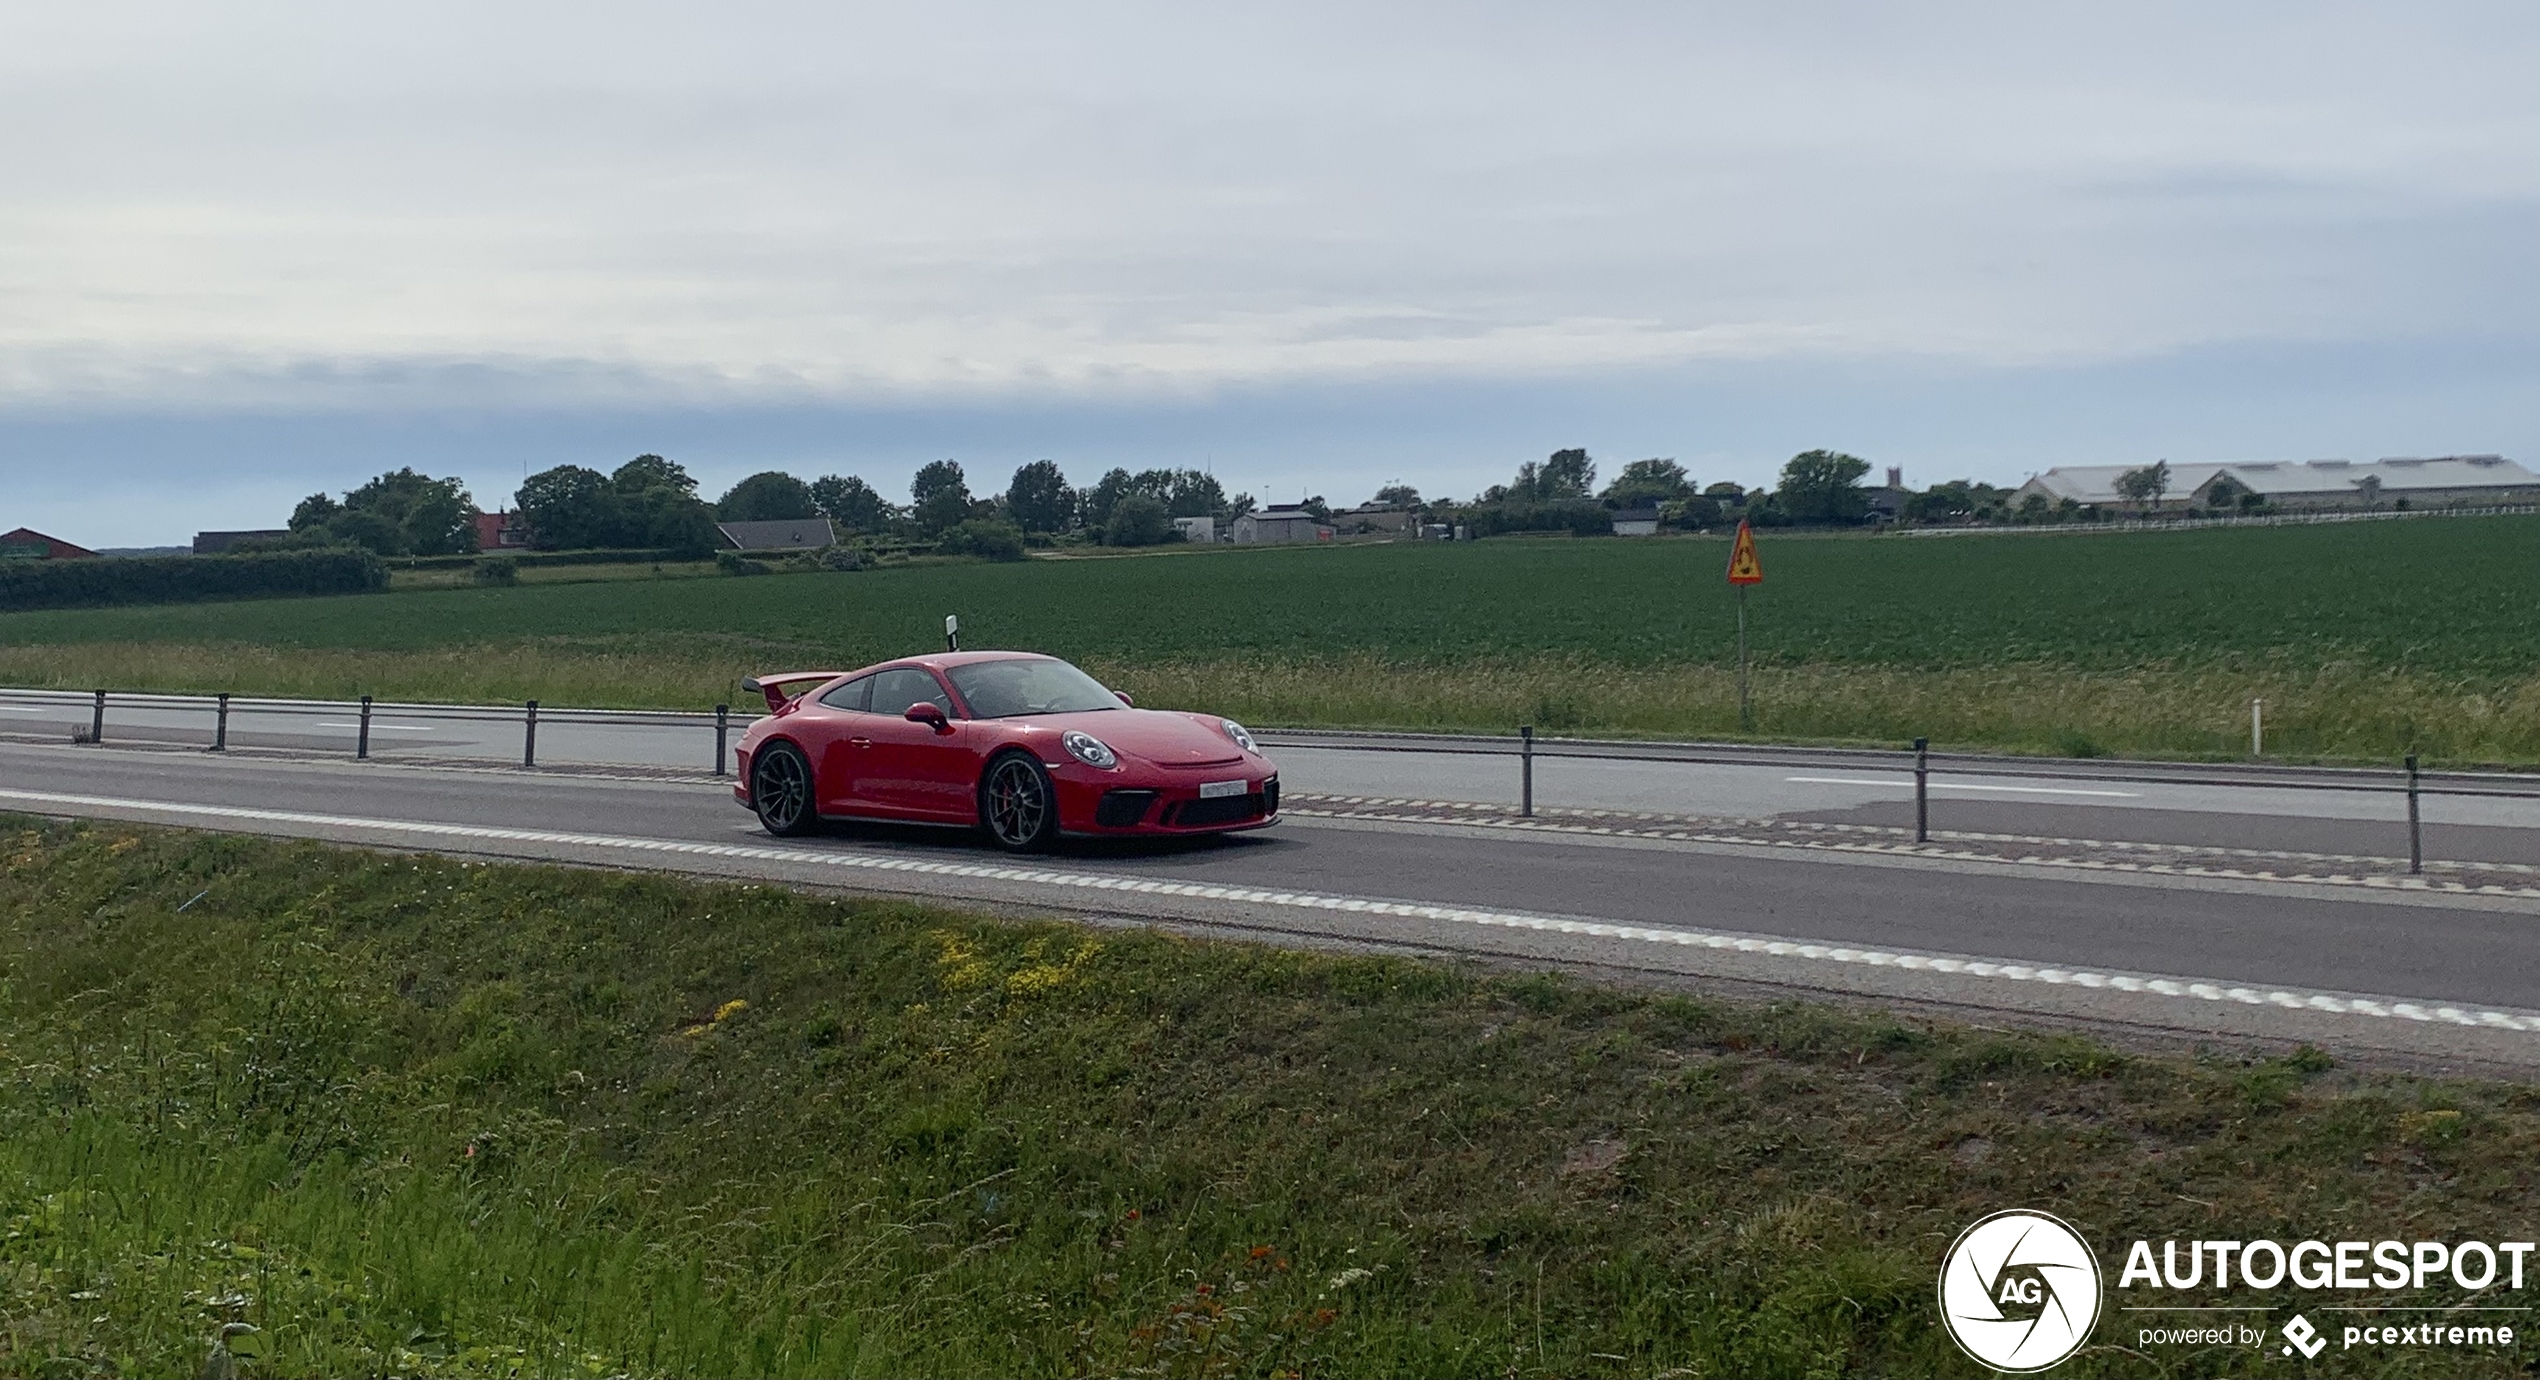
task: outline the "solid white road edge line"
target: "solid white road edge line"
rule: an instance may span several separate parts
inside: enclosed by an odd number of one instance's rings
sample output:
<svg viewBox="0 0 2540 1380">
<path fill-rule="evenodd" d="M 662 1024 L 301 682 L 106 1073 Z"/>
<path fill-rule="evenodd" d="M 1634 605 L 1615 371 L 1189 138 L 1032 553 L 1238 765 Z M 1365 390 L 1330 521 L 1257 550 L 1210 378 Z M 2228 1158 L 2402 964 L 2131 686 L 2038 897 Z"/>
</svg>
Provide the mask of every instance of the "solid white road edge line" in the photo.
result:
<svg viewBox="0 0 2540 1380">
<path fill-rule="evenodd" d="M 2540 1017 L 2391 998 L 2371 998 L 2031 965 L 2011 961 L 1925 955 L 1818 943 L 1263 888 L 1070 873 L 1018 866 L 938 862 L 881 855 L 584 834 L 177 803 L 0 788 L 0 800 L 456 838 L 799 863 L 865 871 L 953 877 L 1377 915 L 1861 965 L 2389 1019 L 2540 1033 Z"/>
</svg>

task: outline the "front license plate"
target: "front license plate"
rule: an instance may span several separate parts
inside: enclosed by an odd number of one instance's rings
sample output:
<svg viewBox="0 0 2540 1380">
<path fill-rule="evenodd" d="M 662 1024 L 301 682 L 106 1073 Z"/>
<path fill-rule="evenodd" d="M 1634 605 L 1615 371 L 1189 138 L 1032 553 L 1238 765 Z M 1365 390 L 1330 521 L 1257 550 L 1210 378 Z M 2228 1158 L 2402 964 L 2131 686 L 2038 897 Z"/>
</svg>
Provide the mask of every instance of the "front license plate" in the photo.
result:
<svg viewBox="0 0 2540 1380">
<path fill-rule="evenodd" d="M 1210 782 L 1200 784 L 1199 795 L 1202 799 L 1222 798 L 1243 795 L 1249 793 L 1249 782 L 1242 780 Z"/>
</svg>

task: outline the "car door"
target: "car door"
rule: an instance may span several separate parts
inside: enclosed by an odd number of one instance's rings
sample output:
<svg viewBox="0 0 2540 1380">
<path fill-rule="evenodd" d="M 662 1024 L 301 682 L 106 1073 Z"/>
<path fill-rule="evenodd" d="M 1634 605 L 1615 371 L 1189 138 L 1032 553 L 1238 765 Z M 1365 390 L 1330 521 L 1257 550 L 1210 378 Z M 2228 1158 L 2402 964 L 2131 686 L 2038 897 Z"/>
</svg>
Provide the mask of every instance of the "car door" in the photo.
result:
<svg viewBox="0 0 2540 1380">
<path fill-rule="evenodd" d="M 938 820 L 968 820 L 976 814 L 971 792 L 978 773 L 972 755 L 970 726 L 959 720 L 949 720 L 947 734 L 904 717 L 909 705 L 929 701 L 951 716 L 951 697 L 932 673 L 919 667 L 899 667 L 876 673 L 867 713 L 858 721 L 870 745 L 858 749 L 864 764 L 855 770 L 853 795 L 857 811 Z"/>
<path fill-rule="evenodd" d="M 820 813 L 826 814 L 854 813 L 856 809 L 855 781 L 865 764 L 870 738 L 867 710 L 875 676 L 864 676 L 843 684 L 821 695 L 818 704 L 832 713 L 823 717 L 834 721 L 824 724 L 814 761 L 814 776 Z"/>
</svg>

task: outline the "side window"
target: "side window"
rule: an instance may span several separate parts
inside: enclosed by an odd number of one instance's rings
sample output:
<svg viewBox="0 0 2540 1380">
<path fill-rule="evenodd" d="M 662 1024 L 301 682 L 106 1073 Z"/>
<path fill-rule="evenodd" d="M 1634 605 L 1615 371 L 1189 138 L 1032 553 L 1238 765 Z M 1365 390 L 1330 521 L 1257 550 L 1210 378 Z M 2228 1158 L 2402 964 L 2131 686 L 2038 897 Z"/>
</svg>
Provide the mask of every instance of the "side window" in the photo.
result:
<svg viewBox="0 0 2540 1380">
<path fill-rule="evenodd" d="M 867 709 L 871 690 L 877 676 L 864 676 L 848 682 L 821 696 L 821 703 L 830 708 L 861 712 Z"/>
<path fill-rule="evenodd" d="M 920 668 L 896 668 L 878 673 L 872 677 L 873 689 L 869 705 L 871 712 L 896 716 L 902 715 L 910 705 L 923 701 L 934 703 L 948 715 L 952 712 L 949 698 L 932 674 Z"/>
</svg>

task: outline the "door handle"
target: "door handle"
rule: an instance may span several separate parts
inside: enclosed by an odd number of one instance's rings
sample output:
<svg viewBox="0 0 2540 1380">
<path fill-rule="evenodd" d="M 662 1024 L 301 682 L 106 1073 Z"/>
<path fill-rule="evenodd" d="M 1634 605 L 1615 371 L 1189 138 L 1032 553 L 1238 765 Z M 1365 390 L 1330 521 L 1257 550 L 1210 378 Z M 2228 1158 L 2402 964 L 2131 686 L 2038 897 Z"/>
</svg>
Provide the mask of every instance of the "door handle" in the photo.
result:
<svg viewBox="0 0 2540 1380">
<path fill-rule="evenodd" d="M 853 737 L 849 740 L 852 746 L 861 747 L 869 747 L 871 744 L 871 739 L 867 737 Z"/>
</svg>

